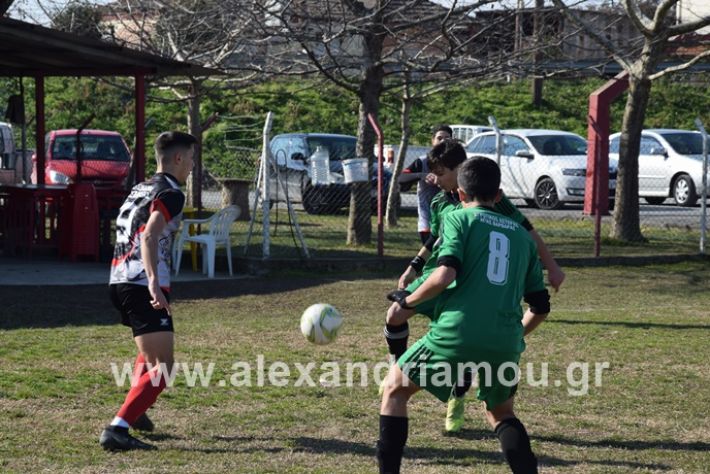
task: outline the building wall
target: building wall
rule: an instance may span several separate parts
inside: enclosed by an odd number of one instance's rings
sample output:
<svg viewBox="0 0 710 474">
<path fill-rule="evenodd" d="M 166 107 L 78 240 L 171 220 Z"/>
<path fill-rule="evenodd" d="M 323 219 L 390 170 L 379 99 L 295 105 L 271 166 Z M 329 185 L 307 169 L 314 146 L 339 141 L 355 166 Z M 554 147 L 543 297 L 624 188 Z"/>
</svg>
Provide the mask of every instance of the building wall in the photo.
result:
<svg viewBox="0 0 710 474">
<path fill-rule="evenodd" d="M 679 23 L 684 23 L 697 20 L 703 17 L 710 17 L 710 0 L 680 0 L 676 12 L 676 16 Z M 710 25 L 697 31 L 698 34 L 710 34 Z"/>
</svg>

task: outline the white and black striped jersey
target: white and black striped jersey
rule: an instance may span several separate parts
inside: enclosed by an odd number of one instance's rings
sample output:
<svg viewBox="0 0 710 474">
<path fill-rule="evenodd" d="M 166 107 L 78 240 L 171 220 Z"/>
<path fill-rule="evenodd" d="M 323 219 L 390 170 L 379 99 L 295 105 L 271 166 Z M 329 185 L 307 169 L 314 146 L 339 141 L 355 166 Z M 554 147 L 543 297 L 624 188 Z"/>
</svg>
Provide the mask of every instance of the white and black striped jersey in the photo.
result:
<svg viewBox="0 0 710 474">
<path fill-rule="evenodd" d="M 148 282 L 141 253 L 141 239 L 151 212 L 156 211 L 162 212 L 167 224 L 159 238 L 157 275 L 161 289 L 170 290 L 171 251 L 173 238 L 180 225 L 185 197 L 174 177 L 166 173 L 158 173 L 149 180 L 135 186 L 120 209 L 116 222 L 116 243 L 111 267 L 110 284 L 128 283 L 147 286 Z"/>
</svg>

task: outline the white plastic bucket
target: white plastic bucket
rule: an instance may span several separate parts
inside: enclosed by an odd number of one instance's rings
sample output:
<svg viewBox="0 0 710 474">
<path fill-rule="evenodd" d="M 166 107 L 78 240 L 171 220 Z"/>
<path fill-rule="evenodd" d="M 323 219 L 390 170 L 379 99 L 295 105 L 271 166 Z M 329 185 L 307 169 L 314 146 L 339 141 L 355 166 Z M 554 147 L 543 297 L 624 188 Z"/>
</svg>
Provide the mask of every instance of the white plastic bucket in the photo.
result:
<svg viewBox="0 0 710 474">
<path fill-rule="evenodd" d="M 318 147 L 309 160 L 311 179 L 312 185 L 330 185 L 330 173 L 329 156 L 328 151 L 320 147 Z"/>
<path fill-rule="evenodd" d="M 344 182 L 348 184 L 356 182 L 368 182 L 368 160 L 365 158 L 355 158 L 342 161 Z"/>
</svg>

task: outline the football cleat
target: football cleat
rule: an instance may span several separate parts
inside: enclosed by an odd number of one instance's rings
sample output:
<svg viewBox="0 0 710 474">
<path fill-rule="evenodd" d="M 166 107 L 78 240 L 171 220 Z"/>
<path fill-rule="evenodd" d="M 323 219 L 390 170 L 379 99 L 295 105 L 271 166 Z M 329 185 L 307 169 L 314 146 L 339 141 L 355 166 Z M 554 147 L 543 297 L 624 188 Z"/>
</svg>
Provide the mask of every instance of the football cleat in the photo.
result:
<svg viewBox="0 0 710 474">
<path fill-rule="evenodd" d="M 447 413 L 445 423 L 445 427 L 446 431 L 451 433 L 460 431 L 463 425 L 464 419 L 464 411 L 465 406 L 464 397 L 457 397 L 453 396 L 448 400 Z"/>
<path fill-rule="evenodd" d="M 143 450 L 154 450 L 158 448 L 153 445 L 143 442 L 130 435 L 126 430 L 118 429 L 112 426 L 108 426 L 103 431 L 99 439 L 100 444 L 105 450 L 112 451 Z"/>
</svg>

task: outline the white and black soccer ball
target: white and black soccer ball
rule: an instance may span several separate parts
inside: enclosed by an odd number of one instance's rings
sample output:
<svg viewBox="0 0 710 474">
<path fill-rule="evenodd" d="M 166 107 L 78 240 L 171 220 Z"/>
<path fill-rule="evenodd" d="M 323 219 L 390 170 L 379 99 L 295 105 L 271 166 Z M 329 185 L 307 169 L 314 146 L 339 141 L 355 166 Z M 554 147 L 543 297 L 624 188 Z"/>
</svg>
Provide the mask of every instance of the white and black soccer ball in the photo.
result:
<svg viewBox="0 0 710 474">
<path fill-rule="evenodd" d="M 309 307 L 303 312 L 300 323 L 301 331 L 308 341 L 315 344 L 320 345 L 328 344 L 335 340 L 341 327 L 343 322 L 343 318 L 341 314 L 336 308 L 329 304 L 319 303 Z"/>
</svg>

